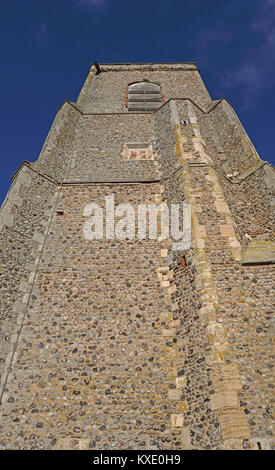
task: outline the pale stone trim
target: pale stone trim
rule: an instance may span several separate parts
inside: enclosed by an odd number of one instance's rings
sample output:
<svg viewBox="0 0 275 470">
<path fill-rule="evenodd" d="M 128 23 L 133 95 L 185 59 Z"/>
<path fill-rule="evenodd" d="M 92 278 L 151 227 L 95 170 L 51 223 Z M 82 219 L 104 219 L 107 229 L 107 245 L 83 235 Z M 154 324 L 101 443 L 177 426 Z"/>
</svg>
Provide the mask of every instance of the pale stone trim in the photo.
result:
<svg viewBox="0 0 275 470">
<path fill-rule="evenodd" d="M 240 407 L 237 392 L 241 387 L 239 375 L 235 365 L 230 369 L 231 381 L 227 380 L 228 367 L 223 357 L 227 350 L 227 338 L 222 323 L 216 319 L 216 307 L 219 302 L 210 264 L 204 249 L 207 235 L 206 228 L 198 223 L 196 212 L 196 191 L 191 182 L 188 166 L 183 166 L 182 171 L 182 182 L 186 196 L 186 202 L 192 205 L 192 246 L 196 249 L 192 264 L 197 267 L 196 286 L 201 296 L 202 306 L 200 310 L 200 318 L 207 331 L 209 342 L 212 346 L 212 351 L 206 360 L 211 367 L 215 394 L 210 398 L 212 411 L 218 412 L 223 439 L 237 439 L 251 437 L 246 417 Z M 216 174 L 213 168 L 208 168 L 206 179 L 212 187 L 211 193 L 214 198 L 217 212 L 226 217 L 226 225 L 221 226 L 221 235 L 228 238 L 233 257 L 237 261 L 239 257 L 240 246 L 236 236 L 229 210 Z M 194 148 L 200 155 L 203 161 L 209 161 L 199 135 L 196 116 L 190 103 L 188 103 L 188 119 L 196 130 L 196 135 L 193 139 Z M 178 117 L 174 109 L 172 118 L 176 143 L 175 148 L 175 153 L 182 162 L 185 158 Z M 177 422 L 183 425 L 183 419 L 173 417 L 175 426 Z M 217 374 L 222 371 L 224 376 L 221 380 L 217 380 Z M 240 441 L 238 441 L 238 448 L 241 448 Z"/>
</svg>

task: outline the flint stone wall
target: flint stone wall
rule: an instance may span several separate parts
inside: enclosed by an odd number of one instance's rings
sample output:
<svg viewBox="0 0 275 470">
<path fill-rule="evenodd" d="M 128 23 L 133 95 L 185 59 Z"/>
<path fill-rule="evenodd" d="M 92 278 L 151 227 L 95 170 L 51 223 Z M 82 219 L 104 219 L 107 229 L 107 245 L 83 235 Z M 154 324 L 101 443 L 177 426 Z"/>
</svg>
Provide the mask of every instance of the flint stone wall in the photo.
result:
<svg viewBox="0 0 275 470">
<path fill-rule="evenodd" d="M 271 240 L 273 236 L 271 215 L 274 202 L 272 168 L 261 161 L 229 104 L 224 100 L 212 102 L 194 64 L 105 64 L 98 76 L 92 67 L 76 104 L 66 102 L 59 111 L 38 160 L 21 166 L 1 211 L 0 223 L 3 302 L 1 315 L 1 399 L 0 442 L 3 449 L 190 449 L 253 449 L 260 441 L 264 449 L 272 446 L 271 415 L 272 391 L 271 306 L 274 265 L 243 266 L 243 255 L 249 240 Z M 94 202 L 104 207 L 106 195 L 114 195 L 116 203 L 190 203 L 192 212 L 192 239 L 190 248 L 183 251 L 172 250 L 171 240 L 89 241 L 83 235 L 85 205 Z M 164 105 L 153 114 L 127 113 L 127 83 L 144 79 L 161 83 Z M 152 143 L 155 160 L 125 160 L 123 154 L 124 144 Z"/>
<path fill-rule="evenodd" d="M 4 372 L 7 356 L 13 348 L 13 343 L 21 326 L 22 316 L 26 309 L 26 303 L 23 302 L 30 274 L 35 271 L 35 260 L 39 256 L 38 247 L 38 239 L 44 235 L 53 205 L 53 197 L 56 189 L 56 185 L 32 170 L 25 165 L 16 177 L 2 206 L 0 214 L 0 242 L 1 246 L 0 253 L 1 266 L 0 273 L 1 280 L 0 284 L 1 288 L 0 302 L 1 312 L 0 349 L 0 374 Z"/>
<path fill-rule="evenodd" d="M 97 75 L 94 66 L 90 71 L 77 103 L 84 109 L 85 113 L 119 113 L 123 112 L 128 113 L 127 102 L 128 85 L 134 82 L 147 80 L 154 83 L 161 85 L 161 90 L 163 102 L 175 97 L 182 98 L 190 98 L 195 102 L 207 107 L 211 103 L 211 99 L 200 76 L 199 72 L 194 64 L 183 64 L 167 66 L 161 64 L 152 66 L 143 66 L 133 64 L 128 66 L 102 66 L 102 73 Z"/>
</svg>

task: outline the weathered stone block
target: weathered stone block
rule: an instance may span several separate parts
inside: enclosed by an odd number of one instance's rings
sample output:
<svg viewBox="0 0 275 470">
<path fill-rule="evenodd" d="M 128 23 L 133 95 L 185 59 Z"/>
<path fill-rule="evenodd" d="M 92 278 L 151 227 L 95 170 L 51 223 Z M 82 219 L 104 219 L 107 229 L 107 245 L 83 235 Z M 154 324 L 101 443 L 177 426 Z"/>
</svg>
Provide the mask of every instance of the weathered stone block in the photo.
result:
<svg viewBox="0 0 275 470">
<path fill-rule="evenodd" d="M 171 424 L 172 428 L 182 428 L 184 424 L 184 418 L 182 414 L 172 414 L 171 417 Z"/>
<path fill-rule="evenodd" d="M 222 433 L 224 439 L 236 439 L 241 438 L 245 439 L 250 437 L 250 432 L 246 416 L 241 409 L 226 409 L 218 412 L 219 416 Z"/>
<path fill-rule="evenodd" d="M 213 411 L 225 408 L 232 408 L 237 407 L 239 406 L 239 402 L 237 392 L 231 390 L 229 391 L 224 391 L 216 393 L 213 396 L 212 394 L 210 400 L 211 408 Z"/>
</svg>

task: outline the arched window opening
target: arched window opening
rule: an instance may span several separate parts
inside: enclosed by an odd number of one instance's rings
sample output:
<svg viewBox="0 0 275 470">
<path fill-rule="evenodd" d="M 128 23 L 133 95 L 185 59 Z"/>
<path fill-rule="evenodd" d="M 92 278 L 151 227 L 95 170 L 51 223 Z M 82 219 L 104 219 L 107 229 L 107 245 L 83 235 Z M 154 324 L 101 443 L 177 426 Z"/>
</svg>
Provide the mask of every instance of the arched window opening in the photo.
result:
<svg viewBox="0 0 275 470">
<path fill-rule="evenodd" d="M 154 111 L 160 107 L 162 102 L 161 95 L 160 85 L 154 83 L 148 82 L 139 82 L 128 85 L 128 111 L 133 111 L 150 112 Z"/>
</svg>

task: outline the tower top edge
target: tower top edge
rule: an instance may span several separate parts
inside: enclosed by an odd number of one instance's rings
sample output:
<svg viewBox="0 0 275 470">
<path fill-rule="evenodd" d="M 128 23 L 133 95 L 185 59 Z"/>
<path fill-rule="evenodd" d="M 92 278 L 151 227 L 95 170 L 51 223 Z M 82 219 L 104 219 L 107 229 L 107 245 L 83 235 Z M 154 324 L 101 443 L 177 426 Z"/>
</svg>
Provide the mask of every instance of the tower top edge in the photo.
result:
<svg viewBox="0 0 275 470">
<path fill-rule="evenodd" d="M 135 70 L 139 69 L 140 70 L 183 70 L 198 70 L 195 62 L 174 62 L 154 63 L 150 62 L 124 63 L 100 63 L 100 65 L 96 62 L 90 66 L 90 71 L 94 71 L 96 67 L 95 66 L 96 63 L 100 67 L 101 71 L 110 71 Z"/>
</svg>

